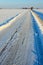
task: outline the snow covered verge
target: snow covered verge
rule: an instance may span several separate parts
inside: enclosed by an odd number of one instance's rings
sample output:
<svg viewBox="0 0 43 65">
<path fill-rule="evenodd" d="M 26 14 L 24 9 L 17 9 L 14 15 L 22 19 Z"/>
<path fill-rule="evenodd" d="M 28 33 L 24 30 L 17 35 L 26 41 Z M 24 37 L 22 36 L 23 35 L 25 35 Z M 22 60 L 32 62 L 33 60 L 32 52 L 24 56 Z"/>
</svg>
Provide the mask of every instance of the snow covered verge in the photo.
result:
<svg viewBox="0 0 43 65">
<path fill-rule="evenodd" d="M 34 35 L 35 43 L 35 47 L 37 58 L 35 64 L 38 65 L 36 64 L 41 65 L 43 65 L 43 22 L 40 18 L 35 12 L 31 11 L 33 19 L 32 17 L 32 19 L 34 31 Z"/>
<path fill-rule="evenodd" d="M 43 34 L 43 22 L 37 14 L 32 11 L 31 12 L 35 19 L 40 29 L 42 34 Z"/>
<path fill-rule="evenodd" d="M 43 44 L 43 22 L 37 14 L 32 11 L 31 12 L 33 16 L 36 21 L 37 27 L 38 25 L 38 29 L 40 36 L 40 37 L 42 41 L 42 46 Z"/>
</svg>

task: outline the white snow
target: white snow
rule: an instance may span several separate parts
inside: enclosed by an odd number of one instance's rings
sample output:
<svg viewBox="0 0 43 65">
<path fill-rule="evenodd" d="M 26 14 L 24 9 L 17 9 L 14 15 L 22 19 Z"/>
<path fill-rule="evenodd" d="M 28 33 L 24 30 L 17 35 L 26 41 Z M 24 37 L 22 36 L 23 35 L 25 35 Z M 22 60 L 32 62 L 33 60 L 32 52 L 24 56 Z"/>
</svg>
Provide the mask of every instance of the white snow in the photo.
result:
<svg viewBox="0 0 43 65">
<path fill-rule="evenodd" d="M 6 28 L 4 28 L 0 31 L 0 54 L 1 56 L 0 56 L 0 63 L 1 63 L 1 65 L 32 65 L 35 58 L 34 53 L 31 51 L 34 50 L 34 37 L 33 34 L 34 34 L 32 25 L 31 14 L 30 14 L 30 10 L 27 10 L 27 11 L 21 13 L 20 15 L 17 16 L 16 19 L 14 18 L 13 22 L 12 21 L 8 23 L 8 24 L 11 23 L 11 25 L 10 26 L 8 25 L 8 27 L 5 26 Z M 12 22 L 12 23 L 11 22 Z M 7 24 L 6 24 L 7 25 Z M 3 26 L 2 27 L 3 27 Z M 3 51 L 2 50 L 3 50 Z M 30 58 L 30 59 L 29 59 Z M 31 60 L 31 61 L 30 61 Z"/>
<path fill-rule="evenodd" d="M 13 34 L 14 32 L 15 34 L 15 32 L 22 22 L 19 21 L 22 20 L 23 17 L 21 16 L 23 16 L 25 12 L 22 12 L 22 14 L 20 14 L 8 23 L 7 24 L 0 27 L 0 44 L 1 42 L 0 47 L 1 45 L 2 49 L 6 44 Z M 2 50 L 1 48 L 0 51 Z M 20 18 L 21 18 L 21 19 L 20 20 Z M 3 47 L 2 47 L 2 46 L 3 46 Z"/>
<path fill-rule="evenodd" d="M 43 35 L 43 21 L 39 18 L 37 14 L 31 11 L 33 16 L 34 16 L 35 19 Z"/>
<path fill-rule="evenodd" d="M 0 9 L 0 24 L 4 22 L 14 16 L 14 17 L 18 14 L 22 13 L 22 12 L 26 10 L 18 9 Z"/>
<path fill-rule="evenodd" d="M 33 9 L 36 11 L 43 13 L 43 9 Z"/>
<path fill-rule="evenodd" d="M 42 32 L 43 34 L 43 29 L 42 31 L 43 28 L 42 23 L 39 22 L 40 19 L 39 18 L 35 13 L 29 10 L 21 9 L 23 10 L 20 9 L 19 11 L 18 9 L 16 10 L 12 9 L 14 10 L 9 9 L 11 10 L 6 9 L 2 9 L 1 11 L 0 9 L 1 13 L 1 16 L 2 16 L 0 21 L 1 21 L 2 24 L 2 21 L 6 20 L 11 17 L 16 15 L 17 13 L 20 15 L 17 16 L 8 23 L 0 27 L 0 64 L 3 65 L 33 65 L 35 62 L 37 58 L 36 54 L 33 52 L 37 52 L 36 51 L 34 47 L 34 42 L 35 44 L 34 40 L 35 42 L 34 36 L 33 25 L 31 16 L 31 12 L 34 17 Z M 37 33 L 34 34 L 37 36 Z M 2 14 L 3 11 L 5 13 Z M 5 19 L 4 17 L 5 15 Z"/>
</svg>

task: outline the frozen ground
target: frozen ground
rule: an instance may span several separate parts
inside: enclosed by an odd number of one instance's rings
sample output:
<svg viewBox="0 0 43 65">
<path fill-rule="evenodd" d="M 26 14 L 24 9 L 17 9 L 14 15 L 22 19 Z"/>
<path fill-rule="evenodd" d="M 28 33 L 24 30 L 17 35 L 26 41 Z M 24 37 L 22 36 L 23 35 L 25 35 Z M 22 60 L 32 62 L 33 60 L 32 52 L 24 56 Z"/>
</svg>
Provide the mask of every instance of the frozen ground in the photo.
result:
<svg viewBox="0 0 43 65">
<path fill-rule="evenodd" d="M 38 16 L 38 14 L 30 10 L 17 10 L 17 11 L 19 14 L 6 24 L 0 27 L 0 65 L 43 65 L 43 28 L 42 24 L 43 24 L 41 20 Z M 15 15 L 17 14 L 14 14 L 10 15 L 11 13 L 9 14 L 10 16 L 10 17 Z"/>
</svg>

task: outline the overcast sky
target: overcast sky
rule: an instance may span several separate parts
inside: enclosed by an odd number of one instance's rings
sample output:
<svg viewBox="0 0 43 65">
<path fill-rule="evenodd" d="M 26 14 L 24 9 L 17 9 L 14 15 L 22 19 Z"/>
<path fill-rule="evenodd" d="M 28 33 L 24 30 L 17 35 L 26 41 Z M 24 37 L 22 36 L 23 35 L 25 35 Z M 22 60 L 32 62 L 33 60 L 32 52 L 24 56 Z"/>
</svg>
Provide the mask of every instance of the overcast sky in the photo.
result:
<svg viewBox="0 0 43 65">
<path fill-rule="evenodd" d="M 33 7 L 43 8 L 43 0 L 0 0 L 0 8 L 17 8 L 28 7 L 35 6 Z"/>
</svg>

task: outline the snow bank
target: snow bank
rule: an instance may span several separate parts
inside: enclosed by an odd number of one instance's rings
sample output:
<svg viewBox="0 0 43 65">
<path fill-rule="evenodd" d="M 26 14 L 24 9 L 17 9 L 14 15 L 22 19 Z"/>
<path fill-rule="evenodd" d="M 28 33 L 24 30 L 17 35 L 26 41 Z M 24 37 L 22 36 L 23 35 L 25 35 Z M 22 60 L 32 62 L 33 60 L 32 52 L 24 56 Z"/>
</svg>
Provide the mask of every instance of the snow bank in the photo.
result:
<svg viewBox="0 0 43 65">
<path fill-rule="evenodd" d="M 32 19 L 34 32 L 34 37 L 35 43 L 34 44 L 36 57 L 35 65 L 39 64 L 37 65 L 43 65 L 43 32 L 41 28 L 40 30 L 41 25 L 39 25 L 43 23 L 41 20 L 40 22 L 40 19 L 36 13 L 32 12 Z"/>
<path fill-rule="evenodd" d="M 35 19 L 43 35 L 43 21 L 39 18 L 37 14 L 31 11 L 33 16 L 34 16 Z"/>
</svg>

